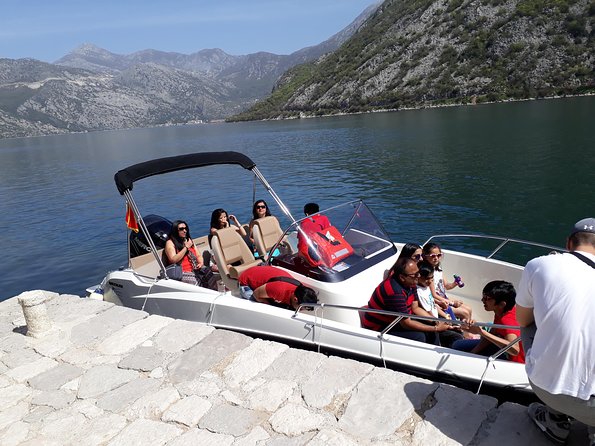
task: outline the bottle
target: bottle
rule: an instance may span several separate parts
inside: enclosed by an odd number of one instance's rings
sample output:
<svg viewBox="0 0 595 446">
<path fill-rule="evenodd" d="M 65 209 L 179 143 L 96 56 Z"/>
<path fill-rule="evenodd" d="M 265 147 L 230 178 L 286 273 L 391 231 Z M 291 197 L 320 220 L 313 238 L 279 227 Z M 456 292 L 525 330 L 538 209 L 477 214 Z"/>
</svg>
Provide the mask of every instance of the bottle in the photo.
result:
<svg viewBox="0 0 595 446">
<path fill-rule="evenodd" d="M 454 277 L 454 280 L 457 285 L 457 286 L 461 288 L 465 286 L 464 282 L 462 281 L 461 277 L 455 274 L 453 277 Z"/>
</svg>

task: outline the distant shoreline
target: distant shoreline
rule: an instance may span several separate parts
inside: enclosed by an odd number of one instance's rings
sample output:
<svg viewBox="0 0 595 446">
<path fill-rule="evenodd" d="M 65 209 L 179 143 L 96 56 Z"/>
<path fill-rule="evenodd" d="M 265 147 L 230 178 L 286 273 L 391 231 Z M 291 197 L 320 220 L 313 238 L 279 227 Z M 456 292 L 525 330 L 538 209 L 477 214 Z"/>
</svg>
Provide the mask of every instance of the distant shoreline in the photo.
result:
<svg viewBox="0 0 595 446">
<path fill-rule="evenodd" d="M 302 119 L 309 119 L 369 114 L 429 109 L 439 108 L 490 105 L 495 104 L 536 101 L 564 99 L 595 96 L 595 93 L 586 93 L 582 94 L 557 96 L 551 96 L 540 98 L 514 99 L 510 99 L 499 101 L 491 101 L 476 103 L 469 103 L 426 105 L 411 107 L 379 109 L 375 110 L 355 112 L 343 112 L 319 115 L 312 115 L 302 114 L 298 116 L 282 118 L 275 118 L 255 120 L 227 121 L 221 119 L 201 122 L 164 124 L 142 127 L 129 127 L 109 129 L 103 129 L 84 131 L 52 133 L 41 135 L 34 135 L 28 136 L 0 138 L 0 141 L 4 141 L 28 138 L 40 138 L 44 137 L 102 132 L 120 131 L 182 126 L 193 126 L 213 124 L 230 124 L 252 122 L 257 122 L 280 121 Z"/>
</svg>

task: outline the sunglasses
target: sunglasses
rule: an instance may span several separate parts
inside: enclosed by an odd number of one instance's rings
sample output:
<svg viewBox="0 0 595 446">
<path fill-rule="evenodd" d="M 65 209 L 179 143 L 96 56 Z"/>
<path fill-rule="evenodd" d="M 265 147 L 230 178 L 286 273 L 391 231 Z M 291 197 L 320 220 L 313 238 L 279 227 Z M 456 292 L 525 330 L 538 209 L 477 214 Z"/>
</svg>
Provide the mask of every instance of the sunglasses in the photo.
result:
<svg viewBox="0 0 595 446">
<path fill-rule="evenodd" d="M 417 255 L 412 255 L 412 257 L 411 258 L 415 260 L 419 260 L 418 261 L 422 259 L 422 254 L 415 254 Z"/>
<path fill-rule="evenodd" d="M 178 231 L 187 231 L 187 227 L 178 227 Z"/>
<path fill-rule="evenodd" d="M 491 300 L 495 298 L 490 296 L 483 294 L 485 295 L 483 295 L 481 300 L 484 301 Z"/>
<path fill-rule="evenodd" d="M 259 209 L 266 209 L 266 206 L 264 205 L 257 205 L 256 208 Z"/>
<path fill-rule="evenodd" d="M 418 272 L 410 274 L 402 274 L 405 276 L 415 278 L 420 277 L 420 273 Z"/>
<path fill-rule="evenodd" d="M 439 254 L 426 254 L 425 257 L 429 257 L 433 259 L 438 259 L 442 258 L 443 254 L 441 253 Z"/>
</svg>

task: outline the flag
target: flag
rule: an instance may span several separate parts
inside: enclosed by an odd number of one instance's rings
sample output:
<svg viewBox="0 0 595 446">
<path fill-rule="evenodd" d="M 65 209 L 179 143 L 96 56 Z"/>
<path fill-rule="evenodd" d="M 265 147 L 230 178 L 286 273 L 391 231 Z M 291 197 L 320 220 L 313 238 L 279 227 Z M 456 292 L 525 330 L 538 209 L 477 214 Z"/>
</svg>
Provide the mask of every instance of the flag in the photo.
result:
<svg viewBox="0 0 595 446">
<path fill-rule="evenodd" d="M 129 204 L 127 202 L 126 219 L 126 223 L 128 228 L 138 233 L 139 231 L 138 224 L 137 222 L 133 211 Z"/>
</svg>

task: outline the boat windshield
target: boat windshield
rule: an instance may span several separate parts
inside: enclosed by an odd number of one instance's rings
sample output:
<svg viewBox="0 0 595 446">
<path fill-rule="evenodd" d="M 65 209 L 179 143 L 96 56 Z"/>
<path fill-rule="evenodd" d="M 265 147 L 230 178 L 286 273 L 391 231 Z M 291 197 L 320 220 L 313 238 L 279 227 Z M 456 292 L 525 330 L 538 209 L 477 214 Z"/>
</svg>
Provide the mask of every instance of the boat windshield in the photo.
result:
<svg viewBox="0 0 595 446">
<path fill-rule="evenodd" d="M 277 244 L 271 251 L 270 263 L 325 282 L 335 282 L 344 280 L 397 253 L 393 243 L 372 212 L 363 201 L 359 200 L 334 207 L 295 222 L 286 230 Z"/>
</svg>

